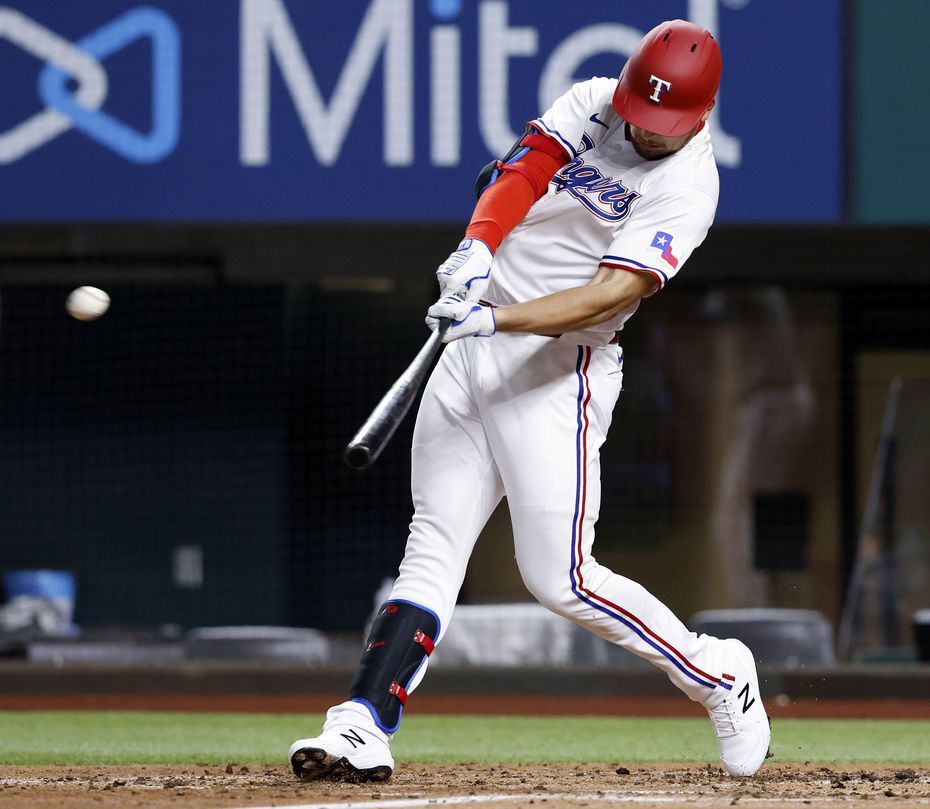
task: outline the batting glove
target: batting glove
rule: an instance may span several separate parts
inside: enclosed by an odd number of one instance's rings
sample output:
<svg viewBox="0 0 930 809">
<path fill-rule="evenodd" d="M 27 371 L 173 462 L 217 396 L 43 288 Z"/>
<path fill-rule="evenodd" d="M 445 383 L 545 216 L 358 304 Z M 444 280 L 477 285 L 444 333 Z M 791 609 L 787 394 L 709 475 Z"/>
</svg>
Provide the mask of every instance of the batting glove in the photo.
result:
<svg viewBox="0 0 930 809">
<path fill-rule="evenodd" d="M 487 288 L 490 280 L 490 272 L 493 256 L 487 245 L 478 239 L 466 238 L 436 271 L 436 275 L 440 288 L 440 296 L 455 295 L 464 300 L 478 300 Z"/>
<path fill-rule="evenodd" d="M 442 340 L 445 344 L 464 337 L 474 336 L 487 337 L 493 335 L 497 329 L 493 308 L 468 301 L 464 301 L 453 294 L 440 299 L 428 309 L 426 323 L 433 332 L 438 328 L 440 318 L 450 319 L 450 324 L 443 336 Z"/>
</svg>

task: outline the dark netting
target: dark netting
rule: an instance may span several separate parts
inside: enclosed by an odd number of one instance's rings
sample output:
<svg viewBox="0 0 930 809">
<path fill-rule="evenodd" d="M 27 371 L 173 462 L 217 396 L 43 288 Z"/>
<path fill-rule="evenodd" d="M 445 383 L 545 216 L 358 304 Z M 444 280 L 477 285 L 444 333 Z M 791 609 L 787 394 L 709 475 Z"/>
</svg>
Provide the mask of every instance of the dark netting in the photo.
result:
<svg viewBox="0 0 930 809">
<path fill-rule="evenodd" d="M 108 287 L 114 306 L 101 320 L 87 324 L 68 318 L 62 306 L 70 287 L 4 287 L 0 342 L 0 534 L 3 538 L 2 570 L 52 568 L 72 570 L 78 580 L 77 621 L 87 626 L 180 624 L 293 623 L 329 628 L 361 628 L 377 583 L 396 569 L 409 517 L 409 421 L 379 461 L 377 474 L 359 475 L 342 466 L 340 450 L 378 397 L 405 365 L 428 332 L 405 307 L 383 308 L 383 295 L 324 293 L 312 287 L 123 285 Z"/>
<path fill-rule="evenodd" d="M 71 283 L 4 284 L 0 328 L 0 572 L 49 568 L 74 572 L 78 586 L 76 622 L 87 628 L 263 624 L 304 626 L 361 633 L 379 587 L 397 572 L 410 520 L 409 450 L 414 414 L 408 417 L 375 465 L 361 474 L 346 468 L 340 456 L 347 441 L 429 335 L 422 321 L 433 279 L 406 285 L 392 278 L 252 285 L 221 282 L 204 273 L 118 283 L 99 281 L 114 299 L 111 310 L 97 322 L 75 322 L 62 309 L 68 291 L 86 278 L 74 266 L 61 269 Z M 645 585 L 684 617 L 710 607 L 799 607 L 820 610 L 837 628 L 857 543 L 863 551 L 851 651 L 908 646 L 908 626 L 925 590 L 927 536 L 921 495 L 925 474 L 926 330 L 909 291 L 851 294 L 755 284 L 674 287 L 645 302 L 621 337 L 626 354 L 624 388 L 602 456 L 603 492 L 595 549 L 599 561 Z M 530 600 L 516 570 L 505 503 L 479 540 L 461 598 L 468 603 Z M 876 439 L 889 383 L 896 374 L 904 379 L 895 440 L 876 513 L 863 522 Z"/>
</svg>

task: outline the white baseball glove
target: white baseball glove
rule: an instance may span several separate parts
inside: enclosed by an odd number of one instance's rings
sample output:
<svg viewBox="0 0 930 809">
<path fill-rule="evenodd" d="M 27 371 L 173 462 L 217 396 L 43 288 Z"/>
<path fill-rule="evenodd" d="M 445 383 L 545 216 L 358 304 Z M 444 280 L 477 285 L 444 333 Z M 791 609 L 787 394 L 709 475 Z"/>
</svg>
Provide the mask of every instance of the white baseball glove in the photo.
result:
<svg viewBox="0 0 930 809">
<path fill-rule="evenodd" d="M 451 322 L 442 339 L 445 344 L 464 337 L 475 336 L 485 337 L 493 335 L 497 328 L 493 308 L 469 301 L 464 301 L 453 294 L 441 298 L 428 309 L 426 323 L 433 332 L 438 328 L 440 318 L 448 318 Z"/>
<path fill-rule="evenodd" d="M 466 238 L 459 244 L 457 248 L 436 271 L 441 297 L 455 295 L 464 300 L 478 300 L 488 287 L 493 256 L 487 245 L 478 239 Z"/>
</svg>

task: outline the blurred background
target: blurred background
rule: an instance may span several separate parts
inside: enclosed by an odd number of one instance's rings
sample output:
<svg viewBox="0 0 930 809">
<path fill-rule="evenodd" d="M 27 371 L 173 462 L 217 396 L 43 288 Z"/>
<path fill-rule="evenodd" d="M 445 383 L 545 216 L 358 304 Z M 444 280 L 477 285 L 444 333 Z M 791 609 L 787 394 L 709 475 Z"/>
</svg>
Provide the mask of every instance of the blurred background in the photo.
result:
<svg viewBox="0 0 930 809">
<path fill-rule="evenodd" d="M 379 588 L 397 572 L 410 516 L 408 419 L 373 469 L 359 475 L 341 464 L 342 447 L 428 335 L 421 319 L 437 293 L 433 270 L 455 246 L 471 213 L 476 173 L 573 82 L 597 75 L 616 76 L 643 33 L 665 18 L 687 17 L 715 32 L 724 53 L 723 84 L 711 124 L 721 177 L 721 204 L 711 234 L 667 291 L 647 301 L 623 335 L 627 380 L 603 456 L 603 504 L 596 547 L 600 561 L 641 582 L 697 627 L 750 623 L 771 645 L 772 663 L 930 659 L 930 330 L 930 158 L 930 111 L 918 90 L 929 65 L 920 35 L 930 24 L 930 5 L 922 0 L 588 0 L 566 6 L 517 0 L 237 0 L 83 0 L 11 0 L 0 6 L 0 417 L 0 568 L 6 584 L 0 639 L 5 654 L 60 659 L 156 644 L 158 660 L 191 657 L 197 640 L 239 648 L 276 639 L 302 662 L 353 659 Z M 532 609 L 516 569 L 505 503 L 480 538 L 461 597 L 459 661 L 487 663 L 476 627 L 546 625 L 551 661 L 598 664 L 614 660 L 596 642 L 563 635 Z M 112 297 L 111 311 L 92 323 L 68 317 L 64 299 L 78 285 L 98 286 Z"/>
</svg>

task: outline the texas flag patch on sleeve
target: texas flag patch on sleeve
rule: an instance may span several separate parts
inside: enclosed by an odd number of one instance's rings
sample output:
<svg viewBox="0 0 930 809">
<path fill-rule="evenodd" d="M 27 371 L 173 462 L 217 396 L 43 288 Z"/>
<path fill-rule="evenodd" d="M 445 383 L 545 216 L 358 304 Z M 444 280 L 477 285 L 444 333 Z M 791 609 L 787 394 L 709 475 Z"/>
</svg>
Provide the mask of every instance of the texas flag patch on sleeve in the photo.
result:
<svg viewBox="0 0 930 809">
<path fill-rule="evenodd" d="M 653 247 L 662 250 L 661 257 L 673 268 L 677 268 L 678 262 L 678 258 L 673 255 L 672 250 L 672 235 L 662 231 L 658 231 L 655 235 L 651 245 Z"/>
</svg>

